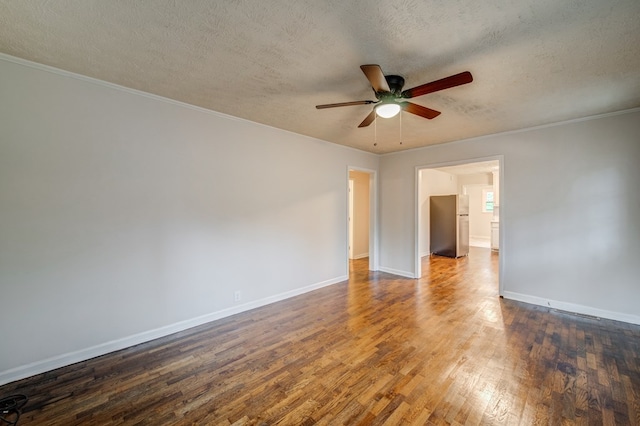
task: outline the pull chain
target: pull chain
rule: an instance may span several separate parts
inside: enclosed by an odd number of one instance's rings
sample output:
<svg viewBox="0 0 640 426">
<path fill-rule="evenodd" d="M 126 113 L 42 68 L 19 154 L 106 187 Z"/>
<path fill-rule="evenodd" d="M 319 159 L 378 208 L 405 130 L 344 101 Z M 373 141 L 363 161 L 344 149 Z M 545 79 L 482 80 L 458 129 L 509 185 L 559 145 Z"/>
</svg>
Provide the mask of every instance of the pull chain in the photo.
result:
<svg viewBox="0 0 640 426">
<path fill-rule="evenodd" d="M 378 146 L 377 145 L 377 121 L 379 120 L 374 119 L 374 147 Z"/>
<path fill-rule="evenodd" d="M 400 118 L 399 121 L 400 125 L 400 129 L 399 133 L 400 135 L 400 145 L 404 144 L 403 143 L 402 136 L 402 112 L 399 113 Z"/>
</svg>

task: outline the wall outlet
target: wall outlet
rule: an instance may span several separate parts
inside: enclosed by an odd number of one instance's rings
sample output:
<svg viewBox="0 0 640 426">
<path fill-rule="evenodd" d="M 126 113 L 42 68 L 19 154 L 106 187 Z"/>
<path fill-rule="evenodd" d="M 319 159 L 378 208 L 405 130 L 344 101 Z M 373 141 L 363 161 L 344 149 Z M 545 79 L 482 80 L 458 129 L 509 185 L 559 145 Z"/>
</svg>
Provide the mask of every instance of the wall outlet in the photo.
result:
<svg viewBox="0 0 640 426">
<path fill-rule="evenodd" d="M 237 302 L 241 301 L 242 297 L 242 294 L 240 290 L 234 292 L 234 301 Z"/>
</svg>

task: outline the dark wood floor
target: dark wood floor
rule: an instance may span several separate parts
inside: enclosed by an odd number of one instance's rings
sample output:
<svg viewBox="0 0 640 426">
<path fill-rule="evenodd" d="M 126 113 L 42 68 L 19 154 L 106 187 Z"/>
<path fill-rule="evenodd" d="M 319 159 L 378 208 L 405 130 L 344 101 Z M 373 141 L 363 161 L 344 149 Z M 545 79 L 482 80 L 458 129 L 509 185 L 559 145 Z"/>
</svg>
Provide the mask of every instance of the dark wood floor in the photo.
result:
<svg viewBox="0 0 640 426">
<path fill-rule="evenodd" d="M 473 248 L 468 259 L 424 258 L 422 280 L 412 280 L 366 270 L 367 260 L 354 261 L 349 281 L 125 350 L 0 387 L 0 397 L 20 392 L 30 396 L 19 425 L 139 424 L 158 425 L 190 424 L 253 425 L 352 425 L 537 424 L 640 425 L 640 326 L 581 317 L 499 298 L 497 288 L 497 255 L 486 249 Z"/>
</svg>

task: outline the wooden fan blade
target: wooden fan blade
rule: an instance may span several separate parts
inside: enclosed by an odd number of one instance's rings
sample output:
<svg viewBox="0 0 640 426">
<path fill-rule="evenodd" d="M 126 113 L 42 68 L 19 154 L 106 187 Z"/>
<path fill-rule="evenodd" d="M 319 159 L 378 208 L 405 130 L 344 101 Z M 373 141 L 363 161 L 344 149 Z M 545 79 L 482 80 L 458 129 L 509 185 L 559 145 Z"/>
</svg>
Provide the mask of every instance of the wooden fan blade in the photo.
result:
<svg viewBox="0 0 640 426">
<path fill-rule="evenodd" d="M 409 102 L 401 102 L 400 104 L 402 109 L 408 112 L 428 119 L 432 119 L 436 117 L 441 114 L 441 112 L 419 105 Z"/>
<path fill-rule="evenodd" d="M 375 64 L 370 64 L 368 65 L 361 65 L 361 69 L 369 81 L 371 85 L 375 92 L 389 92 L 391 91 L 384 75 L 379 65 Z"/>
<path fill-rule="evenodd" d="M 466 71 L 461 73 L 428 83 L 403 91 L 401 95 L 404 98 L 411 98 L 435 92 L 457 86 L 469 83 L 473 81 L 473 78 L 470 72 Z"/>
<path fill-rule="evenodd" d="M 370 112 L 370 113 L 362 122 L 358 127 L 360 128 L 368 126 L 375 120 L 376 116 L 376 114 L 375 109 Z"/>
<path fill-rule="evenodd" d="M 319 109 L 323 109 L 330 108 L 347 106 L 364 105 L 369 104 L 376 103 L 376 101 L 366 100 L 362 100 L 364 101 L 357 101 L 338 103 L 329 104 L 317 105 L 316 108 Z"/>
</svg>

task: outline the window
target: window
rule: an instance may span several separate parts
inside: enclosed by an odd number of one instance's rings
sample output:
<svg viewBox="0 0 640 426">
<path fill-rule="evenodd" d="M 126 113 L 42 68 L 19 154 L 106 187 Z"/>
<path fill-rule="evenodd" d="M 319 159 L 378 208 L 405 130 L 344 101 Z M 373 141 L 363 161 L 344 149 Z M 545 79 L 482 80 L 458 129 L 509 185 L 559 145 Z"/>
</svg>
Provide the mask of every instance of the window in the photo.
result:
<svg viewBox="0 0 640 426">
<path fill-rule="evenodd" d="M 488 213 L 493 212 L 494 208 L 494 193 L 492 189 L 483 189 L 482 194 L 482 210 L 484 213 Z"/>
</svg>

